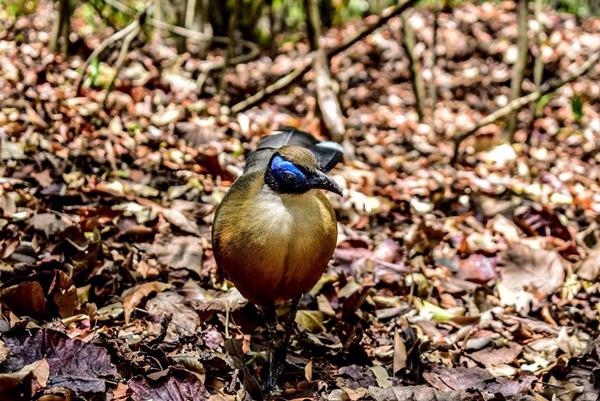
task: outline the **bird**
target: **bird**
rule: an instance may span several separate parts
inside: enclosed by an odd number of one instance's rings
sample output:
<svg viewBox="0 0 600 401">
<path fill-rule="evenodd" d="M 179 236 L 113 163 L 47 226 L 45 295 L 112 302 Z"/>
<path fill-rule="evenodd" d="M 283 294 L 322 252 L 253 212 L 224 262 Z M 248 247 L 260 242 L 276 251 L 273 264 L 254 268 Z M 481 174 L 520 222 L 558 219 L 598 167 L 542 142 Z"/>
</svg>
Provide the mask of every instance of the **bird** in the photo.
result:
<svg viewBox="0 0 600 401">
<path fill-rule="evenodd" d="M 343 190 L 327 173 L 343 159 L 343 147 L 334 142 L 318 140 L 310 134 L 294 128 L 283 128 L 261 139 L 256 149 L 248 155 L 242 175 L 234 181 L 215 211 L 212 232 L 212 247 L 217 266 L 236 287 L 243 296 L 263 310 L 270 342 L 275 341 L 277 326 L 277 307 L 291 300 L 291 311 L 280 344 L 276 347 L 270 345 L 265 389 L 269 392 L 276 391 L 278 378 L 282 371 L 300 297 L 315 285 L 328 265 L 337 244 L 337 219 L 333 208 L 322 189 L 342 196 Z"/>
</svg>

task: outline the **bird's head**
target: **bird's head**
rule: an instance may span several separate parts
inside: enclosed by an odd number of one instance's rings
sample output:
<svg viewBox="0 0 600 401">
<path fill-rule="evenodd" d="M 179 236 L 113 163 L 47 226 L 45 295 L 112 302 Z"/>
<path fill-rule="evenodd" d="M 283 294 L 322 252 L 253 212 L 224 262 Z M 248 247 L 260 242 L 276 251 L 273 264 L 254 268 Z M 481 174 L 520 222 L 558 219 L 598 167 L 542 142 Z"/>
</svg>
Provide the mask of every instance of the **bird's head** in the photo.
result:
<svg viewBox="0 0 600 401">
<path fill-rule="evenodd" d="M 280 193 L 293 193 L 298 194 L 303 193 L 311 189 L 322 189 L 342 195 L 342 190 L 338 184 L 330 177 L 320 170 L 320 164 L 318 160 L 312 152 L 304 147 L 296 146 L 285 146 L 278 149 L 273 155 L 270 160 L 265 173 L 265 183 L 274 191 Z"/>
</svg>

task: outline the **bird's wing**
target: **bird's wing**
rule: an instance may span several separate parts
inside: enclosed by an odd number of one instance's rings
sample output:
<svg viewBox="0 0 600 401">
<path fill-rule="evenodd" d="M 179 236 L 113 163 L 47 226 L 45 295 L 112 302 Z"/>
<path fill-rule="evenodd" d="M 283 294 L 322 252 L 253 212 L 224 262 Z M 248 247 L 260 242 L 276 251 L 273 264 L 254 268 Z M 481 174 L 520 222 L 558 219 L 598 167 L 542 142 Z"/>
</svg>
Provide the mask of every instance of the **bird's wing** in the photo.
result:
<svg viewBox="0 0 600 401">
<path fill-rule="evenodd" d="M 343 149 L 341 145 L 331 141 L 321 142 L 308 133 L 291 128 L 284 128 L 261 139 L 256 149 L 248 155 L 244 172 L 245 173 L 252 171 L 264 170 L 271 157 L 276 150 L 284 146 L 289 145 L 302 146 L 312 151 L 321 163 L 321 170 L 327 172 L 343 159 Z"/>
</svg>

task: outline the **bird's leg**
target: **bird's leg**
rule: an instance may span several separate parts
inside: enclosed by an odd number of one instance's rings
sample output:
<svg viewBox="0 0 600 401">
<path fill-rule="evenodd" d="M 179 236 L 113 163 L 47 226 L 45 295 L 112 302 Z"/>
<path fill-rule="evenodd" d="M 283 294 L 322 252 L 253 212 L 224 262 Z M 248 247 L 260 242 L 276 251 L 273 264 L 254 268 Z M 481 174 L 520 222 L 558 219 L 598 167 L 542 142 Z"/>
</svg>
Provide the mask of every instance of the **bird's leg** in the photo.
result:
<svg viewBox="0 0 600 401">
<path fill-rule="evenodd" d="M 266 393 L 270 393 L 276 385 L 276 381 L 277 379 L 274 374 L 274 363 L 276 350 L 277 324 L 277 314 L 275 304 L 266 306 L 264 310 L 267 332 L 267 339 L 269 344 L 268 363 L 268 368 L 266 386 Z"/>
<path fill-rule="evenodd" d="M 297 298 L 292 300 L 291 305 L 290 315 L 286 323 L 285 328 L 283 339 L 281 344 L 276 350 L 275 355 L 275 359 L 273 362 L 274 379 L 276 383 L 283 370 L 285 366 L 287 351 L 289 344 L 291 335 L 294 328 L 294 324 L 296 315 L 298 310 L 299 300 L 301 299 Z"/>
</svg>

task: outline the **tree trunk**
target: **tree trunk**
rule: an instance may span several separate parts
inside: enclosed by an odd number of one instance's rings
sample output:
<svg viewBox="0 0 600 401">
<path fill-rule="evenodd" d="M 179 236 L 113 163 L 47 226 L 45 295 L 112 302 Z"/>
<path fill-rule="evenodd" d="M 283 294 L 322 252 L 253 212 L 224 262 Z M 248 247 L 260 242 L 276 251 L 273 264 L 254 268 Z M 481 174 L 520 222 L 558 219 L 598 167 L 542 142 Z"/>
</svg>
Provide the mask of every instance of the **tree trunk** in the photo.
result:
<svg viewBox="0 0 600 401">
<path fill-rule="evenodd" d="M 329 61 L 325 52 L 320 46 L 319 41 L 321 33 L 321 23 L 319 5 L 319 0 L 306 0 L 307 19 L 307 23 L 311 47 L 316 53 L 313 63 L 313 69 L 315 73 L 315 84 L 317 95 L 317 102 L 323 122 L 333 140 L 338 142 L 342 142 L 344 138 L 345 129 L 343 116 L 336 92 L 337 83 L 332 79 L 329 68 Z"/>
<path fill-rule="evenodd" d="M 49 46 L 51 51 L 55 53 L 60 49 L 62 54 L 66 56 L 68 52 L 70 25 L 70 13 L 69 0 L 59 0 L 58 5 L 58 15 L 54 22 L 52 34 Z M 62 43 L 60 42 L 62 37 Z"/>
<path fill-rule="evenodd" d="M 235 36 L 239 14 L 241 6 L 241 0 L 231 0 L 233 10 L 229 17 L 228 26 L 228 35 L 229 43 L 228 41 L 225 57 L 225 65 L 221 73 L 219 84 L 219 93 L 224 89 L 224 78 L 227 70 L 235 53 Z"/>
<path fill-rule="evenodd" d="M 431 53 L 431 58 L 430 73 L 431 73 L 429 89 L 429 96 L 431 107 L 431 130 L 433 135 L 435 135 L 435 114 L 437 102 L 437 89 L 435 80 L 436 74 L 436 68 L 437 56 L 436 52 L 439 24 L 440 4 L 440 0 L 435 0 L 434 9 L 434 16 L 433 31 Z"/>
<path fill-rule="evenodd" d="M 419 121 L 423 121 L 425 106 L 425 84 L 423 80 L 421 62 L 414 52 L 415 42 L 415 37 L 414 32 L 407 18 L 402 14 L 403 34 L 402 43 L 409 60 L 412 84 L 415 97 L 415 102 Z"/>
<path fill-rule="evenodd" d="M 520 97 L 521 93 L 521 88 L 528 55 L 528 39 L 527 35 L 528 21 L 528 0 L 518 0 L 518 7 L 517 11 L 518 15 L 518 38 L 517 42 L 518 52 L 518 57 L 513 69 L 513 73 L 511 83 L 511 91 L 510 102 Z M 516 110 L 509 115 L 505 135 L 506 142 L 512 142 L 514 133 L 516 129 L 518 111 Z"/>
</svg>

